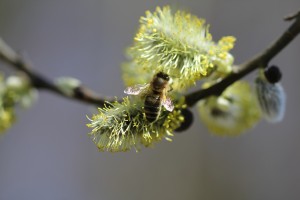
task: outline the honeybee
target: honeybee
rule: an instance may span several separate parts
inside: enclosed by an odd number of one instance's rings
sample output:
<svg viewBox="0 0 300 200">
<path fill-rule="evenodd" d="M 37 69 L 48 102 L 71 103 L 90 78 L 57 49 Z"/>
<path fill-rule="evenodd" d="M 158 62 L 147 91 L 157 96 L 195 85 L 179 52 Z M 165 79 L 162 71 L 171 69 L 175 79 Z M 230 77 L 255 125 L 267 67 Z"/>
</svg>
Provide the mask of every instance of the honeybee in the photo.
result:
<svg viewBox="0 0 300 200">
<path fill-rule="evenodd" d="M 149 84 L 141 84 L 130 87 L 124 90 L 124 93 L 132 95 L 137 95 L 143 93 L 144 93 L 144 110 L 146 118 L 149 122 L 153 122 L 157 120 L 160 114 L 162 105 L 169 111 L 173 111 L 174 107 L 174 106 L 170 98 L 167 97 L 166 94 L 170 88 L 169 85 L 170 78 L 168 74 L 161 72 L 157 72 L 159 73 L 155 74 L 152 80 Z"/>
</svg>

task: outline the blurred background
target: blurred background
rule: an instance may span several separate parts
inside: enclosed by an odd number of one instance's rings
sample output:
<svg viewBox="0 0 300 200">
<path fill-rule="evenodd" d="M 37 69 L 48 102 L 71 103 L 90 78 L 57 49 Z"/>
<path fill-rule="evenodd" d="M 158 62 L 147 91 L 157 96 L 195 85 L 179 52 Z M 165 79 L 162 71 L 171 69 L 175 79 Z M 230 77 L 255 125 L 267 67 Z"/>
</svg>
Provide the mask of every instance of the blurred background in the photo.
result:
<svg viewBox="0 0 300 200">
<path fill-rule="evenodd" d="M 156 144 L 154 148 L 143 148 L 140 153 L 131 152 L 111 154 L 98 152 L 96 147 L 86 134 L 90 131 L 84 124 L 88 123 L 86 115 L 96 111 L 89 105 L 65 99 L 44 91 L 40 93 L 39 101 L 29 110 L 18 110 L 18 122 L 0 139 L 0 200 L 30 200 L 35 199 L 52 200 L 56 199 L 89 200 L 99 199 L 104 200 L 167 199 L 180 200 L 184 199 L 227 200 L 280 199 L 298 200 L 300 196 L 300 136 L 299 132 L 300 94 L 298 87 L 300 83 L 300 37 L 299 36 L 270 63 L 279 65 L 283 72 L 283 82 L 287 95 L 287 106 L 285 118 L 281 123 L 272 124 L 262 121 L 254 128 L 238 138 L 224 138 L 213 136 L 207 131 L 194 109 L 195 119 L 194 124 L 188 131 L 176 135 L 171 143 L 166 141 Z M 52 78 L 63 76 L 70 76 L 80 79 L 86 85 L 103 94 L 113 96 L 123 96 L 124 87 L 121 78 L 120 65 L 124 60 L 124 49 L 131 43 L 138 26 L 139 17 L 147 10 L 153 11 L 156 6 L 169 5 L 188 10 L 193 14 L 206 19 L 211 26 L 210 30 L 215 40 L 226 35 L 234 35 L 237 39 L 236 45 L 232 52 L 238 64 L 245 61 L 263 49 L 283 32 L 291 24 L 282 20 L 283 16 L 300 9 L 300 0 L 254 0 L 250 1 L 228 0 L 180 0 L 150 1 L 128 0 L 124 1 L 110 0 L 54 0 L 50 1 L 32 0 L 0 0 L 0 36 L 15 49 L 29 56 L 38 71 Z M 8 69 L 4 64 L 0 63 L 0 70 Z"/>
</svg>

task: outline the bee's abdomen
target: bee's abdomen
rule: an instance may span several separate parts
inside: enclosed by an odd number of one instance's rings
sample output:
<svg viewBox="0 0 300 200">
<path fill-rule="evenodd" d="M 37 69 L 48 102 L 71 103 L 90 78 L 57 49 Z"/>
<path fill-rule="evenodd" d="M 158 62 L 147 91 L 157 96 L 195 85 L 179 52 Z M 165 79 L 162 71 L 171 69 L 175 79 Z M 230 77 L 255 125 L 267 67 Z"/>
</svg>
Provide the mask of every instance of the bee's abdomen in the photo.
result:
<svg viewBox="0 0 300 200">
<path fill-rule="evenodd" d="M 158 95 L 149 95 L 147 96 L 146 96 L 144 104 L 144 109 L 146 117 L 146 119 L 150 122 L 151 122 L 155 121 L 158 117 L 160 113 L 161 107 L 161 103 L 160 96 Z"/>
</svg>

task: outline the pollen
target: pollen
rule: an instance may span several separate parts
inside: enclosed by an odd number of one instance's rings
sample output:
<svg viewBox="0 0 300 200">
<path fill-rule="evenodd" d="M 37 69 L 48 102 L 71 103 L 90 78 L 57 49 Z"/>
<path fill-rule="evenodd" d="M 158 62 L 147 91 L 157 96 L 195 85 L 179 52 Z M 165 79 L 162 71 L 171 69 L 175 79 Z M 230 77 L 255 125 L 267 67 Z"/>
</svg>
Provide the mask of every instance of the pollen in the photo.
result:
<svg viewBox="0 0 300 200">
<path fill-rule="evenodd" d="M 233 47 L 235 39 L 231 36 L 224 37 L 217 43 L 212 41 L 212 37 L 209 31 L 209 25 L 205 23 L 205 20 L 182 10 L 174 11 L 168 6 L 161 7 L 157 7 L 154 12 L 146 11 L 146 15 L 140 18 L 140 27 L 134 38 L 134 42 L 127 53 L 130 55 L 132 62 L 136 63 L 136 67 L 144 70 L 133 70 L 140 72 L 135 74 L 129 71 L 132 80 L 140 76 L 146 76 L 142 74 L 152 74 L 158 71 L 162 71 L 169 74 L 174 80 L 173 89 L 181 91 L 195 85 L 196 81 L 209 76 L 218 67 L 227 69 L 232 64 L 227 60 L 226 56 Z M 123 73 L 127 73 L 126 69 Z"/>
<path fill-rule="evenodd" d="M 99 113 L 91 117 L 90 122 L 87 126 L 92 129 L 89 135 L 100 151 L 120 152 L 124 151 L 128 151 L 133 148 L 138 152 L 142 146 L 148 147 L 153 145 L 154 143 L 165 139 L 169 142 L 171 136 L 173 136 L 172 132 L 179 127 L 182 121 L 182 117 L 180 110 L 183 103 L 177 103 L 173 112 L 163 111 L 158 119 L 153 123 L 149 123 L 146 119 L 143 112 L 143 101 L 139 98 L 131 98 L 125 97 L 121 103 L 117 102 L 110 104 L 103 108 L 99 108 Z"/>
<path fill-rule="evenodd" d="M 149 19 L 147 20 L 148 24 L 148 25 L 152 25 L 154 21 L 152 20 L 154 19 Z"/>
</svg>

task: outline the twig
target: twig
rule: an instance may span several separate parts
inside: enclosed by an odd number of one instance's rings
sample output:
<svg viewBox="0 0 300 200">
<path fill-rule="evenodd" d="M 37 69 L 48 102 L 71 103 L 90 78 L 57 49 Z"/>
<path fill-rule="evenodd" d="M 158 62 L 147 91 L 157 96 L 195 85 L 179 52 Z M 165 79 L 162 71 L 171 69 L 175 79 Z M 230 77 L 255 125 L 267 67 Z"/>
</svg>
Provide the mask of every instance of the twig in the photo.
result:
<svg viewBox="0 0 300 200">
<path fill-rule="evenodd" d="M 212 86 L 206 89 L 202 89 L 200 90 L 186 95 L 186 102 L 189 107 L 193 106 L 200 100 L 209 96 L 213 95 L 218 96 L 229 86 L 236 81 L 242 78 L 251 72 L 260 67 L 267 67 L 269 61 L 277 55 L 281 51 L 299 34 L 300 30 L 300 11 L 295 14 L 289 16 L 284 19 L 289 20 L 295 20 L 291 26 L 273 43 L 267 48 L 259 54 L 250 60 L 243 63 L 238 67 L 238 71 L 234 72 L 219 82 Z"/>
<path fill-rule="evenodd" d="M 63 92 L 60 88 L 47 78 L 33 70 L 31 65 L 25 61 L 11 48 L 0 38 L 0 59 L 4 61 L 17 70 L 24 72 L 29 78 L 33 87 L 39 89 L 43 89 L 48 90 L 59 95 L 70 99 L 74 99 L 79 101 L 96 105 L 100 106 L 104 106 L 105 101 L 112 101 L 115 99 L 107 97 L 103 97 L 94 92 L 88 88 L 83 86 L 80 86 L 74 89 L 74 91 L 72 95 L 67 94 Z"/>
<path fill-rule="evenodd" d="M 300 13 L 300 11 L 297 12 L 286 16 L 284 18 L 285 21 L 290 21 L 298 17 L 299 17 Z"/>
</svg>

